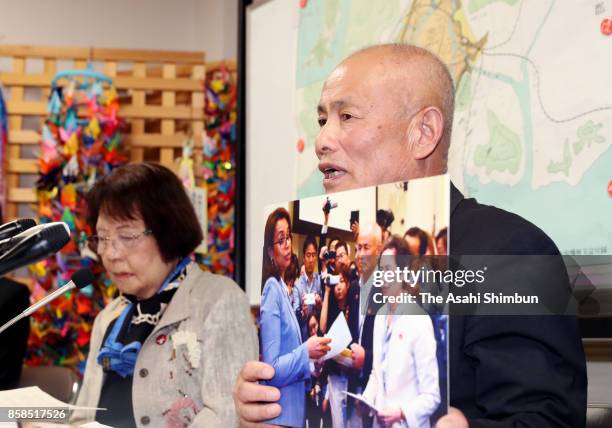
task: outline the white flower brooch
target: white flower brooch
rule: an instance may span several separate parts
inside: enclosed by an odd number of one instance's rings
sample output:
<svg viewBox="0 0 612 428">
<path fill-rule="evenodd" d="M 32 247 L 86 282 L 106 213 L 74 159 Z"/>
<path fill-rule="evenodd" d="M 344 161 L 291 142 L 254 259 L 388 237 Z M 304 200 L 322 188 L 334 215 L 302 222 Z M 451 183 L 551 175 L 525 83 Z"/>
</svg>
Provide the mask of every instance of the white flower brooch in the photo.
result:
<svg viewBox="0 0 612 428">
<path fill-rule="evenodd" d="M 193 331 L 175 331 L 171 336 L 174 350 L 176 352 L 181 345 L 185 345 L 187 352 L 186 358 L 188 363 L 193 370 L 199 367 L 201 359 L 201 349 L 197 340 L 197 336 Z"/>
</svg>

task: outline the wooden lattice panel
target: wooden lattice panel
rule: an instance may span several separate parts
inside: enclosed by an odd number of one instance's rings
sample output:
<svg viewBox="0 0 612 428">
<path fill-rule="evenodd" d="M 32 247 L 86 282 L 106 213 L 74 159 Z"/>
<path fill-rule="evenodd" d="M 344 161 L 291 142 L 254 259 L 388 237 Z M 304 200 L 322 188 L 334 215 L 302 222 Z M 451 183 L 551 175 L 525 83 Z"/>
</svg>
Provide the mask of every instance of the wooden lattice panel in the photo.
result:
<svg viewBox="0 0 612 428">
<path fill-rule="evenodd" d="M 126 121 L 126 128 L 122 132 L 122 143 L 131 161 L 154 160 L 176 170 L 175 160 L 180 154 L 181 148 L 187 134 L 192 134 L 198 143 L 204 128 L 204 80 L 206 75 L 205 56 L 203 52 L 185 52 L 83 48 L 17 46 L 0 45 L 0 60 L 9 63 L 10 70 L 0 72 L 0 81 L 6 91 L 9 131 L 6 163 L 3 167 L 7 182 L 7 203 L 5 209 L 5 222 L 19 215 L 31 215 L 31 206 L 36 200 L 33 184 L 38 170 L 36 153 L 40 138 L 41 125 L 47 114 L 47 99 L 53 77 L 61 69 L 85 69 L 90 62 L 96 70 L 101 71 L 113 79 L 120 96 L 119 116 Z M 40 66 L 38 71 L 30 73 L 27 66 L 29 61 L 37 61 Z"/>
</svg>

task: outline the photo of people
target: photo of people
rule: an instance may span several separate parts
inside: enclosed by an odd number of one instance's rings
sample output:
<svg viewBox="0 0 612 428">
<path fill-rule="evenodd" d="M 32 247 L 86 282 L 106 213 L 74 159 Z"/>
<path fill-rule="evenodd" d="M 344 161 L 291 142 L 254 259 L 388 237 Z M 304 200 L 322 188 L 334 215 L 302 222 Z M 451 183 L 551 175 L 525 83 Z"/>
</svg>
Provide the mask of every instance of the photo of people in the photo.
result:
<svg viewBox="0 0 612 428">
<path fill-rule="evenodd" d="M 450 181 L 445 175 L 354 190 L 267 206 L 264 235 L 261 303 L 259 317 L 260 359 L 276 368 L 274 377 L 266 383 L 280 389 L 282 414 L 266 423 L 283 426 L 316 428 L 325 427 L 432 427 L 441 416 L 447 413 L 447 317 L 421 305 L 404 305 L 394 298 L 403 293 L 419 293 L 419 285 L 406 281 L 390 281 L 379 287 L 373 285 L 374 272 L 413 268 L 421 256 L 447 255 Z M 385 297 L 382 304 L 372 297 L 376 292 Z"/>
</svg>

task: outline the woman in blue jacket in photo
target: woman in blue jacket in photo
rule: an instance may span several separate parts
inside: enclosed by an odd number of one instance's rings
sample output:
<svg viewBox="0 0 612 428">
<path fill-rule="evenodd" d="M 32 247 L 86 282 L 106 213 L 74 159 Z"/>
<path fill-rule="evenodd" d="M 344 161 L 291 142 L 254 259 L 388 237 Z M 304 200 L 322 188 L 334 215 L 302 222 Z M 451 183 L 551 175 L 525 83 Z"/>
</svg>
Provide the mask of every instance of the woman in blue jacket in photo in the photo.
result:
<svg viewBox="0 0 612 428">
<path fill-rule="evenodd" d="M 267 383 L 281 389 L 281 398 L 279 403 L 282 407 L 282 412 L 278 417 L 266 422 L 273 424 L 292 427 L 302 427 L 305 419 L 305 394 L 311 373 L 310 361 L 322 358 L 329 349 L 329 339 L 313 336 L 302 342 L 299 323 L 291 304 L 287 287 L 283 279 L 286 270 L 290 264 L 292 255 L 291 219 L 287 210 L 279 207 L 269 215 L 265 228 L 263 259 L 262 292 L 260 314 L 261 353 L 263 361 L 273 366 L 275 370 L 274 377 Z"/>
</svg>

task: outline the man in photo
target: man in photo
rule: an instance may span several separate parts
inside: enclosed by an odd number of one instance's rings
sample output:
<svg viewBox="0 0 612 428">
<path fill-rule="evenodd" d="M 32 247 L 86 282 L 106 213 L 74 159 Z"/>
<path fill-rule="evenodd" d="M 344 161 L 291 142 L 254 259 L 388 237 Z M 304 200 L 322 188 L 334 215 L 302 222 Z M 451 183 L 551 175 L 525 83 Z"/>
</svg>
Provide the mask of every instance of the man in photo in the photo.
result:
<svg viewBox="0 0 612 428">
<path fill-rule="evenodd" d="M 315 269 L 317 264 L 318 246 L 315 238 L 309 235 L 305 239 L 302 248 L 304 272 L 300 276 L 296 282 L 296 287 L 302 312 L 300 319 L 300 326 L 303 340 L 310 336 L 308 333 L 308 321 L 314 313 L 317 307 L 320 311 L 322 294 L 320 274 Z"/>
</svg>

